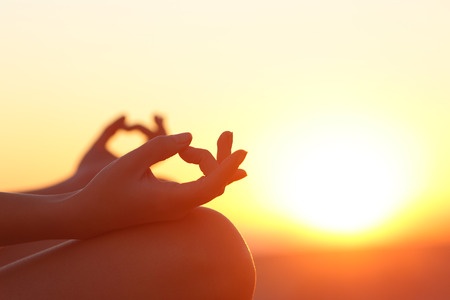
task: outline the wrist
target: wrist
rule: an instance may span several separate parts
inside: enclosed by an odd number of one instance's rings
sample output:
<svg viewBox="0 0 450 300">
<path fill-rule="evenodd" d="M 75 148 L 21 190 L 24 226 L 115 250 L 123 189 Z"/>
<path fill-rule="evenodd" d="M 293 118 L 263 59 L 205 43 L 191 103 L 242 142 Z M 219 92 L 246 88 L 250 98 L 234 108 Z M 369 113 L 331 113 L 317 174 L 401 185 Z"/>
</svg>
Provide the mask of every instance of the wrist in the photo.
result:
<svg viewBox="0 0 450 300">
<path fill-rule="evenodd" d="M 64 219 L 60 219 L 60 223 L 65 224 L 65 231 L 69 238 L 74 239 L 87 239 L 104 233 L 108 231 L 99 218 L 99 214 L 106 209 L 95 205 L 96 201 L 96 198 L 100 197 L 96 191 L 97 190 L 87 186 L 70 194 L 71 195 L 62 202 Z"/>
<path fill-rule="evenodd" d="M 82 188 L 72 193 L 61 202 L 61 209 L 63 213 L 60 216 L 59 222 L 64 225 L 63 229 L 68 238 L 73 239 L 85 239 L 90 237 L 94 235 L 89 231 L 93 230 L 90 220 L 91 219 L 89 215 L 91 214 L 89 207 L 85 204 L 90 202 L 89 195 L 85 190 L 85 188 Z"/>
<path fill-rule="evenodd" d="M 64 195 L 65 197 L 61 199 L 58 203 L 55 203 L 55 209 L 54 213 L 52 217 L 55 224 L 59 224 L 60 230 L 59 234 L 65 239 L 80 239 L 78 231 L 77 221 L 78 223 L 80 213 L 79 212 L 80 210 L 77 199 L 79 198 L 78 194 L 79 194 L 81 190 L 75 190 L 77 191 L 70 192 Z"/>
</svg>

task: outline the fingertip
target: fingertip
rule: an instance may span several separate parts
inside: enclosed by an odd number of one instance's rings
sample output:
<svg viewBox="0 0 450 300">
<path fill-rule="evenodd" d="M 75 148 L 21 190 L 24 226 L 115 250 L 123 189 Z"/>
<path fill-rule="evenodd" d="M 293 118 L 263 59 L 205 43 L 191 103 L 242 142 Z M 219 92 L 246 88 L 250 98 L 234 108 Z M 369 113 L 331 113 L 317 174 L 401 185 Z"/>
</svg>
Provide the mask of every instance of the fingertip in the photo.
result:
<svg viewBox="0 0 450 300">
<path fill-rule="evenodd" d="M 220 135 L 219 140 L 223 140 L 232 141 L 233 137 L 233 133 L 230 131 L 225 131 Z"/>
<path fill-rule="evenodd" d="M 186 133 L 175 134 L 177 135 L 172 135 L 172 137 L 175 141 L 178 144 L 182 145 L 186 145 L 186 146 L 190 144 L 192 140 L 192 134 L 188 132 L 184 132 Z"/>
<path fill-rule="evenodd" d="M 242 169 L 238 169 L 235 174 L 234 177 L 234 181 L 243 179 L 244 178 L 248 176 L 247 172 L 246 171 Z"/>
<path fill-rule="evenodd" d="M 236 151 L 232 154 L 237 157 L 237 158 L 240 162 L 241 164 L 244 161 L 248 153 L 247 151 L 241 149 Z"/>
<path fill-rule="evenodd" d="M 115 123 L 119 125 L 119 124 L 121 125 L 125 123 L 126 116 L 122 114 L 123 115 L 119 115 L 119 116 L 114 123 Z"/>
<path fill-rule="evenodd" d="M 163 120 L 163 117 L 162 117 L 158 115 L 154 115 L 154 119 L 155 123 L 160 124 L 162 124 Z"/>
<path fill-rule="evenodd" d="M 110 123 L 110 127 L 113 126 L 119 126 L 123 124 L 125 120 L 125 116 L 123 115 L 119 115 L 121 116 L 118 116 L 115 120 Z"/>
</svg>

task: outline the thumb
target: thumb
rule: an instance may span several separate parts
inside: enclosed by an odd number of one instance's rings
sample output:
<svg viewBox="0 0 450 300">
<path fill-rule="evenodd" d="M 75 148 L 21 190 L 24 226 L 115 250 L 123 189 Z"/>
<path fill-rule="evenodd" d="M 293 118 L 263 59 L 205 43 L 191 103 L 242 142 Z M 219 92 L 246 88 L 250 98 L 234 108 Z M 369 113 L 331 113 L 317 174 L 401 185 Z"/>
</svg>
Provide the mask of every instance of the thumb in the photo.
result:
<svg viewBox="0 0 450 300">
<path fill-rule="evenodd" d="M 188 147 L 192 139 L 192 135 L 188 133 L 175 134 L 177 135 L 159 136 L 154 138 L 145 143 L 141 146 L 123 156 L 121 159 L 126 167 L 133 170 L 146 169 L 157 162 L 162 161 L 176 154 L 180 151 Z"/>
</svg>

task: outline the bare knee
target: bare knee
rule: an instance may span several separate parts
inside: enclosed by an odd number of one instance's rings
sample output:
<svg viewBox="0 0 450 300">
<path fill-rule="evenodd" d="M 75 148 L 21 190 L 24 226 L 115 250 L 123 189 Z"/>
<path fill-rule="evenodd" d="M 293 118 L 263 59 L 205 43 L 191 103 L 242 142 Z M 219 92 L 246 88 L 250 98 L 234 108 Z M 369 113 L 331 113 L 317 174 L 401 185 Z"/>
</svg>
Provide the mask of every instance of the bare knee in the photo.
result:
<svg viewBox="0 0 450 300">
<path fill-rule="evenodd" d="M 210 292 L 214 299 L 252 299 L 255 283 L 255 270 L 251 254 L 245 242 L 233 224 L 225 217 L 221 214 L 213 210 L 205 208 L 197 208 L 185 221 L 195 230 L 197 238 L 193 239 L 193 243 L 199 243 L 193 246 L 197 249 L 192 252 L 193 258 L 190 262 L 193 268 L 197 268 L 201 266 L 205 268 L 203 273 L 205 282 L 203 287 L 208 287 L 207 292 Z M 201 262 L 196 266 L 195 264 Z"/>
</svg>

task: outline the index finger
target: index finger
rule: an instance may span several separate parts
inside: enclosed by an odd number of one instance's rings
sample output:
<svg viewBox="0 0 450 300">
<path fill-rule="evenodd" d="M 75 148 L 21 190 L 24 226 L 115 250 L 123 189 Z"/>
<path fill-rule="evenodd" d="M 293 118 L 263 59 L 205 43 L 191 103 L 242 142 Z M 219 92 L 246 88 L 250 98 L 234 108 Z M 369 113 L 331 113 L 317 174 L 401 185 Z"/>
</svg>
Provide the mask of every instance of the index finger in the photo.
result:
<svg viewBox="0 0 450 300">
<path fill-rule="evenodd" d="M 99 137 L 95 142 L 94 145 L 96 146 L 105 147 L 107 142 L 108 142 L 115 133 L 120 129 L 126 128 L 125 127 L 125 116 L 121 116 L 105 128 Z"/>
<path fill-rule="evenodd" d="M 135 171 L 141 171 L 146 170 L 155 163 L 162 161 L 172 156 L 181 151 L 189 145 L 192 139 L 192 135 L 189 133 L 181 133 L 181 134 L 165 136 L 159 136 L 147 142 L 139 147 L 119 158 L 118 163 L 120 163 L 124 169 Z"/>
</svg>

